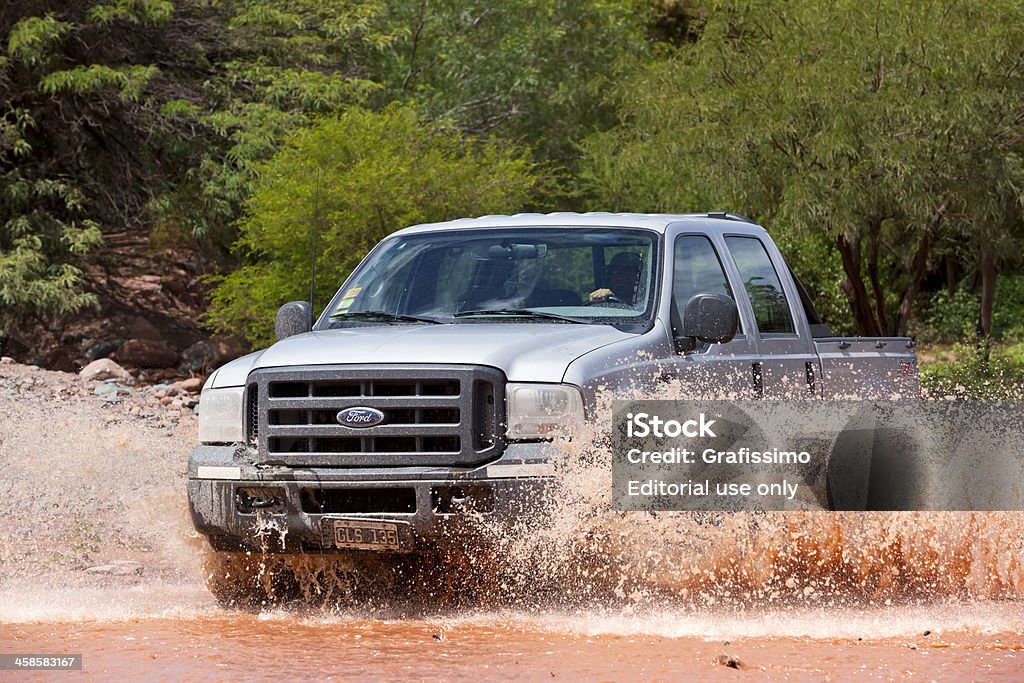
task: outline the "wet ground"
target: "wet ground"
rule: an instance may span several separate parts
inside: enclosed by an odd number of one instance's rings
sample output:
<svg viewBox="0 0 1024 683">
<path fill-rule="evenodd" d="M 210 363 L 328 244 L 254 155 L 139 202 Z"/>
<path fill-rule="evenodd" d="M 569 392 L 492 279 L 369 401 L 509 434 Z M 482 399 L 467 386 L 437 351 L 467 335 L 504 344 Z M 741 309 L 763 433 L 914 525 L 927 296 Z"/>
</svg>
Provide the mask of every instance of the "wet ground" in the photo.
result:
<svg viewBox="0 0 1024 683">
<path fill-rule="evenodd" d="M 731 616 L 666 614 L 627 618 L 594 614 L 532 615 L 501 613 L 421 619 L 370 620 L 353 615 L 329 617 L 285 613 L 227 614 L 216 611 L 186 619 L 149 617 L 113 621 L 84 619 L 70 622 L 41 621 L 0 626 L 4 651 L 82 653 L 86 678 L 94 680 L 126 679 L 271 680 L 285 675 L 314 680 L 681 680 L 685 679 L 788 680 L 1020 680 L 1024 667 L 1024 637 L 1008 612 L 1019 612 L 1018 605 L 974 605 L 953 606 L 945 616 L 928 609 L 901 614 L 899 628 L 891 624 L 893 613 L 782 614 Z M 1012 627 L 1012 632 L 992 630 L 990 622 Z M 957 628 L 933 631 L 924 625 L 952 625 Z M 866 635 L 849 637 L 854 630 Z"/>
<path fill-rule="evenodd" d="M 573 452 L 562 472 L 567 488 L 556 509 L 514 528 L 481 526 L 487 549 L 409 583 L 374 580 L 357 589 L 343 583 L 351 574 L 305 564 L 301 595 L 250 611 L 223 609 L 205 588 L 209 554 L 185 514 L 183 464 L 196 435 L 194 417 L 158 421 L 86 391 L 62 391 L 75 377 L 0 365 L 0 495 L 5 500 L 0 528 L 0 653 L 83 654 L 83 673 L 0 673 L 0 679 L 169 680 L 303 679 L 320 680 L 764 680 L 1023 680 L 1024 669 L 1024 513 L 808 514 L 742 515 L 697 520 L 681 515 L 615 514 L 608 506 L 608 479 L 598 452 Z"/>
</svg>

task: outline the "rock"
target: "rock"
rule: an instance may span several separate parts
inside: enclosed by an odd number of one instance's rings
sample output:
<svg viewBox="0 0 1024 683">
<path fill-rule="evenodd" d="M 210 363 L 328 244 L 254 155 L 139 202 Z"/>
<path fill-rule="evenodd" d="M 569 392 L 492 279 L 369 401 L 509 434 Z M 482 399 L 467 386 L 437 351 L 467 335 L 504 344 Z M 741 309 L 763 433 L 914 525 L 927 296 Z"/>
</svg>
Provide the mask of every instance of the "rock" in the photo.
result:
<svg viewBox="0 0 1024 683">
<path fill-rule="evenodd" d="M 101 358 L 90 363 L 79 372 L 79 377 L 85 381 L 97 381 L 111 379 L 128 383 L 131 383 L 133 380 L 130 374 L 114 361 L 106 358 Z"/>
<path fill-rule="evenodd" d="M 186 374 L 196 372 L 205 372 L 222 362 L 224 358 L 226 349 L 222 345 L 210 340 L 201 340 L 186 348 L 181 354 L 181 363 L 178 367 L 179 372 Z"/>
<path fill-rule="evenodd" d="M 178 361 L 178 352 L 158 342 L 144 339 L 129 339 L 117 350 L 117 359 L 123 363 L 145 368 L 158 368 L 173 367 Z"/>
<path fill-rule="evenodd" d="M 64 348 L 58 348 L 48 354 L 45 365 L 46 368 L 62 372 L 75 372 L 79 366 L 72 357 L 68 350 Z"/>
<path fill-rule="evenodd" d="M 175 296 L 180 297 L 184 295 L 188 289 L 188 284 L 185 280 L 186 274 L 184 271 L 177 271 L 173 277 L 165 277 L 161 282 L 163 288 Z"/>
<path fill-rule="evenodd" d="M 84 356 L 86 360 L 91 361 L 102 358 L 105 358 L 116 352 L 124 342 L 123 340 L 105 340 L 94 345 L 87 350 Z"/>
<path fill-rule="evenodd" d="M 738 657 L 734 655 L 720 654 L 716 660 L 719 665 L 725 666 L 730 668 L 739 669 L 743 668 L 743 664 Z"/>
<path fill-rule="evenodd" d="M 93 393 L 98 396 L 111 395 L 116 395 L 118 391 L 118 387 L 114 384 L 103 383 L 98 385 L 94 388 Z"/>
<path fill-rule="evenodd" d="M 127 575 L 131 574 L 140 575 L 143 573 L 143 565 L 138 562 L 127 560 L 116 560 L 110 563 L 114 566 L 113 574 L 118 575 Z"/>
<path fill-rule="evenodd" d="M 203 377 L 192 377 L 181 381 L 183 391 L 190 393 L 200 393 L 205 381 Z"/>
<path fill-rule="evenodd" d="M 192 377 L 169 385 L 166 390 L 166 395 L 171 396 L 175 396 L 181 394 L 196 394 L 201 390 L 204 380 L 198 377 Z"/>
<path fill-rule="evenodd" d="M 0 364 L 8 365 L 10 364 L 14 364 L 15 360 L 12 358 L 7 356 L 3 356 L 0 360 Z"/>
<path fill-rule="evenodd" d="M 125 336 L 131 339 L 136 339 L 159 342 L 163 339 L 163 335 L 155 325 L 144 317 L 136 317 L 129 321 L 125 328 Z"/>
<path fill-rule="evenodd" d="M 143 567 L 140 563 L 132 561 L 118 560 L 109 564 L 93 566 L 84 570 L 85 572 L 95 574 L 118 575 L 132 575 L 130 574 L 141 575 L 143 572 Z"/>
</svg>

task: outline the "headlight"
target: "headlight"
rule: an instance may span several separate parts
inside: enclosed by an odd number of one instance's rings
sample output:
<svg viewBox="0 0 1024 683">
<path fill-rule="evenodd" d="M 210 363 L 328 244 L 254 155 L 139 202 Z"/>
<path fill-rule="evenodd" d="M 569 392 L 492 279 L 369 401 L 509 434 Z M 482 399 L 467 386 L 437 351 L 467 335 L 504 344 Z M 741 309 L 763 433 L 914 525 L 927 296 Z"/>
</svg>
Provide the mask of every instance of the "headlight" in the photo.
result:
<svg viewBox="0 0 1024 683">
<path fill-rule="evenodd" d="M 243 441 L 243 386 L 217 389 L 204 388 L 200 395 L 199 414 L 199 440 L 204 443 L 233 443 Z"/>
<path fill-rule="evenodd" d="M 578 389 L 569 385 L 547 384 L 532 384 L 510 383 L 507 387 L 508 428 L 507 432 L 510 439 L 528 439 L 547 438 L 570 435 L 582 425 L 584 418 L 582 397 Z"/>
</svg>

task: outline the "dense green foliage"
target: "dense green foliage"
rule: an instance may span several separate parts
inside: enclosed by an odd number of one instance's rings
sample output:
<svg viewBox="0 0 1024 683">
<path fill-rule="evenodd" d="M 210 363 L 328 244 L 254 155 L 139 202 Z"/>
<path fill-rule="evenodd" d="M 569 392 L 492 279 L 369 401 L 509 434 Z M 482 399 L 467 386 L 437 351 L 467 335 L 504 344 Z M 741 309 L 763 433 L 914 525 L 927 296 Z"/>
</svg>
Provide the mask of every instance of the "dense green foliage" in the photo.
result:
<svg viewBox="0 0 1024 683">
<path fill-rule="evenodd" d="M 493 132 L 535 148 L 541 158 L 572 166 L 577 155 L 576 144 L 587 134 L 612 124 L 614 113 L 603 94 L 610 85 L 611 68 L 618 59 L 646 52 L 641 23 L 647 16 L 647 6 L 635 0 L 601 0 L 597 2 L 579 2 L 575 0 L 522 0 L 512 3 L 498 3 L 488 0 L 420 0 L 388 3 L 387 23 L 395 37 L 386 50 L 383 97 L 394 100 L 412 100 L 431 118 L 449 121 L 469 132 Z"/>
<path fill-rule="evenodd" d="M 997 349 L 989 356 L 977 353 L 977 349 L 970 345 L 960 345 L 954 348 L 955 357 L 951 360 L 932 363 L 922 367 L 921 379 L 924 395 L 930 398 L 943 400 L 960 399 L 1019 400 L 1024 398 L 1024 344 Z"/>
<path fill-rule="evenodd" d="M 380 114 L 354 109 L 338 117 L 327 117 L 297 133 L 268 165 L 260 169 L 259 180 L 240 225 L 239 246 L 247 256 L 246 264 L 226 277 L 215 292 L 209 319 L 216 329 L 229 334 L 242 334 L 254 343 L 272 342 L 274 314 L 283 301 L 307 298 L 312 252 L 316 250 L 319 304 L 324 305 L 343 279 L 374 244 L 400 226 L 447 220 L 463 216 L 506 212 L 527 203 L 540 184 L 535 168 L 522 154 L 496 142 L 475 142 L 454 131 L 429 123 L 407 108 L 391 107 Z"/>
<path fill-rule="evenodd" d="M 170 86 L 171 80 L 161 78 L 155 65 L 125 63 L 123 51 L 154 49 L 145 56 L 158 59 L 159 43 L 148 42 L 163 28 L 165 2 L 97 3 L 91 8 L 43 2 L 30 3 L 33 13 L 18 14 L 18 7 L 6 7 L 0 16 L 0 213 L 0 335 L 9 324 L 31 314 L 73 312 L 94 299 L 82 290 L 82 259 L 101 243 L 101 226 L 141 225 L 135 211 L 145 202 L 142 183 L 156 163 L 133 142 L 140 138 L 158 138 L 161 132 L 154 106 L 142 96 L 150 87 Z M 91 52 L 88 65 L 82 60 L 83 52 Z"/>
<path fill-rule="evenodd" d="M 63 312 L 84 303 L 78 266 L 102 231 L 191 236 L 224 255 L 236 238 L 236 221 L 253 192 L 260 167 L 278 151 L 286 138 L 321 117 L 364 105 L 379 110 L 394 102 L 413 103 L 430 118 L 473 136 L 492 135 L 535 149 L 535 159 L 546 161 L 553 177 L 568 177 L 556 168 L 573 166 L 576 140 L 612 121 L 611 109 L 599 94 L 620 55 L 642 53 L 643 4 L 630 0 L 580 4 L 563 0 L 532 0 L 525 5 L 387 0 L 102 0 L 70 4 L 47 0 L 12 0 L 0 14 L 0 173 L 4 187 L 23 194 L 25 182 L 44 194 L 59 186 L 69 201 L 47 204 L 45 220 L 25 214 L 23 202 L 0 203 L 1 281 L 23 294 L 5 294 L 7 321 L 29 314 Z M 23 295 L 32 281 L 48 295 Z"/>
<path fill-rule="evenodd" d="M 653 210 L 743 207 L 780 235 L 828 237 L 841 255 L 847 293 L 859 331 L 870 334 L 906 332 L 912 308 L 937 254 L 954 253 L 967 265 L 1018 254 L 1024 167 L 1020 161 L 1024 128 L 1024 78 L 1019 47 L 1024 41 L 1024 15 L 1017 1 L 935 3 L 899 0 L 872 3 L 756 0 L 714 3 L 697 42 L 681 47 L 671 58 L 655 60 L 626 77 L 615 90 L 623 125 L 587 141 L 591 160 L 587 177 L 601 207 Z M 826 259 L 817 278 L 837 272 Z"/>
<path fill-rule="evenodd" d="M 929 341 L 951 343 L 971 339 L 976 335 L 980 305 L 980 294 L 963 285 L 951 294 L 945 289 L 941 289 L 930 297 L 927 307 L 923 312 L 921 321 L 914 329 L 915 333 Z M 993 339 L 1024 343 L 1024 275 L 1012 274 L 1000 278 L 996 286 L 995 299 L 996 305 L 991 335 Z"/>
<path fill-rule="evenodd" d="M 213 60 L 207 68 L 211 78 L 195 85 L 188 97 L 165 103 L 164 114 L 195 126 L 198 144 L 189 147 L 192 155 L 184 177 L 154 202 L 157 218 L 226 247 L 234 239 L 234 222 L 252 191 L 258 165 L 270 158 L 291 131 L 309 123 L 312 116 L 322 115 L 364 102 L 369 93 L 380 87 L 370 76 L 368 64 L 391 39 L 377 24 L 382 4 L 376 0 L 227 0 L 212 7 L 205 22 L 217 29 L 218 45 L 201 44 L 205 60 Z M 179 8 L 191 0 L 176 0 Z"/>
<path fill-rule="evenodd" d="M 320 169 L 321 301 L 378 238 L 409 223 L 465 214 L 539 208 L 647 211 L 734 210 L 754 217 L 768 226 L 836 332 L 913 333 L 938 341 L 986 336 L 1013 340 L 1024 333 L 1024 314 L 1017 314 L 1024 197 L 1024 4 L 1019 0 L 936 4 L 922 0 L 882 0 L 878 3 L 748 0 L 530 0 L 506 4 L 465 0 L 9 0 L 0 11 L 0 331 L 24 317 L 70 312 L 90 302 L 81 267 L 107 238 L 123 233 L 193 240 L 218 256 L 225 269 L 208 318 L 217 329 L 266 342 L 270 310 L 305 291 L 316 168 Z M 495 180 L 493 192 L 482 192 L 480 178 Z"/>
</svg>

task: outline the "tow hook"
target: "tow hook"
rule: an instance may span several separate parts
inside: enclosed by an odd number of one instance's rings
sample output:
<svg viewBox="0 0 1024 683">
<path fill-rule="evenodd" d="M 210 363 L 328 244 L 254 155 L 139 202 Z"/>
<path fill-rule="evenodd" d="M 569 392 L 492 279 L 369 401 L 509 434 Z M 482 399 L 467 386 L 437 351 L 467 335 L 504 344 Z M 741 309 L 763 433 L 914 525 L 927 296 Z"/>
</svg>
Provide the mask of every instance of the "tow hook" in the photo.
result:
<svg viewBox="0 0 1024 683">
<path fill-rule="evenodd" d="M 280 489 L 268 488 L 239 488 L 236 495 L 236 505 L 239 512 L 245 514 L 250 514 L 261 511 L 278 512 L 284 512 L 285 508 L 284 494 Z"/>
</svg>

